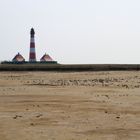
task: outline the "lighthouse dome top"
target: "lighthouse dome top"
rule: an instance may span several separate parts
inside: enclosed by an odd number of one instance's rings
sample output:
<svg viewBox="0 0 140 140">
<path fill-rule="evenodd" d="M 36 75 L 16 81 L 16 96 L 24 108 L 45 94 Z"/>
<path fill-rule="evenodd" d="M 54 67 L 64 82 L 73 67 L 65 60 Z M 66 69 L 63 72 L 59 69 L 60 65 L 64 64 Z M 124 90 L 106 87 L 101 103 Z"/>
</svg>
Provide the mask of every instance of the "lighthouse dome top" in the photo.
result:
<svg viewBox="0 0 140 140">
<path fill-rule="evenodd" d="M 30 33 L 33 34 L 35 34 L 34 28 L 31 28 L 31 29 Z"/>
</svg>

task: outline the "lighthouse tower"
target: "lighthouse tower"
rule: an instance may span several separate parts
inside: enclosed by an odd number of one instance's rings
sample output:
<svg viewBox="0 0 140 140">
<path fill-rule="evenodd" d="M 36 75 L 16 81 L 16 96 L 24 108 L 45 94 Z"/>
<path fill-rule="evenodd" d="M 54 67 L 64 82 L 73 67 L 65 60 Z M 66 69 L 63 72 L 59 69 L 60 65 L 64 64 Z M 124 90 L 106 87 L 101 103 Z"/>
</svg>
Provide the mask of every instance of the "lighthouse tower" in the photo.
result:
<svg viewBox="0 0 140 140">
<path fill-rule="evenodd" d="M 36 62 L 36 58 L 35 45 L 35 32 L 33 28 L 32 28 L 30 32 L 30 49 L 29 58 L 29 62 Z"/>
</svg>

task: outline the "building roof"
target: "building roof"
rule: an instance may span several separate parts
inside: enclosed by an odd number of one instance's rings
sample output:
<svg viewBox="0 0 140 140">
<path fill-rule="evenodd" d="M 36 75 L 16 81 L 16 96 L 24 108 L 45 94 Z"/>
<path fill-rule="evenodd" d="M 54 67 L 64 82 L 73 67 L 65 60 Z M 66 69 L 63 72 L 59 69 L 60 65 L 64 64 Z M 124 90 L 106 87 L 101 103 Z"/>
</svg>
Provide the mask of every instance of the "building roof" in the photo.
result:
<svg viewBox="0 0 140 140">
<path fill-rule="evenodd" d="M 14 61 L 20 62 L 25 61 L 24 57 L 19 53 L 11 60 Z"/>
<path fill-rule="evenodd" d="M 54 61 L 49 55 L 45 53 L 40 60 L 41 61 Z"/>
</svg>

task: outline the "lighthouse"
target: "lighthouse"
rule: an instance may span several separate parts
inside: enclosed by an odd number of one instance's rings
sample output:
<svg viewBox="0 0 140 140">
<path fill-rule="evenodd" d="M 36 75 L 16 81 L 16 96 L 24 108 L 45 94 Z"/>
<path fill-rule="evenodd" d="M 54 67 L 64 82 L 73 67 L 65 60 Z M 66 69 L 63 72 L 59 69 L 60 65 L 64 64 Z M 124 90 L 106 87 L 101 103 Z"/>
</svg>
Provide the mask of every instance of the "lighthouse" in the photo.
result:
<svg viewBox="0 0 140 140">
<path fill-rule="evenodd" d="M 35 32 L 33 28 L 31 28 L 30 35 L 30 49 L 29 58 L 29 62 L 36 62 L 36 58 L 35 45 Z"/>
</svg>

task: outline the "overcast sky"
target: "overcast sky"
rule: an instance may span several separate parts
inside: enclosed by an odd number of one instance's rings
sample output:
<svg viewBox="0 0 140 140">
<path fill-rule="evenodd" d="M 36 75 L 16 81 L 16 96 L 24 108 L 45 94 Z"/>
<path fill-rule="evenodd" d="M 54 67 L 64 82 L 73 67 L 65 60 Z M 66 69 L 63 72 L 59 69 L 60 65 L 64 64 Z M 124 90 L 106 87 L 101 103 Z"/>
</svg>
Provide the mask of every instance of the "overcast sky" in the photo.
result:
<svg viewBox="0 0 140 140">
<path fill-rule="evenodd" d="M 16 53 L 20 52 L 25 58 L 27 61 L 29 58 L 30 30 L 31 26 L 35 28 L 36 51 L 38 60 L 42 57 L 45 52 L 49 54 L 56 60 L 60 63 L 93 63 L 140 63 L 140 0 L 0 0 L 0 60 L 11 60 Z"/>
</svg>

